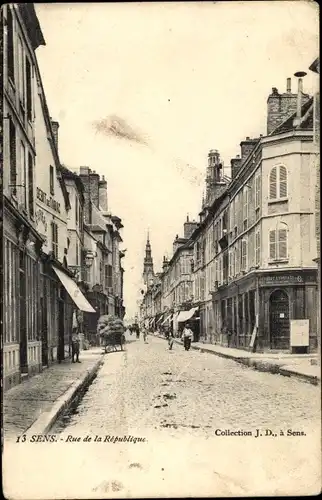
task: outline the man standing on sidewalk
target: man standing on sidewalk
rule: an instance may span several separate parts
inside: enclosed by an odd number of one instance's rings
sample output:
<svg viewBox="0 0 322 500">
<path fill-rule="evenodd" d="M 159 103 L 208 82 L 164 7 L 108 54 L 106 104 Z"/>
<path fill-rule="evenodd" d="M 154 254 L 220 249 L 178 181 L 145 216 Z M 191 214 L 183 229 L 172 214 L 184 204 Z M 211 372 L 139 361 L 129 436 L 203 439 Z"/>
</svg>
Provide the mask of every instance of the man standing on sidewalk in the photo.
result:
<svg viewBox="0 0 322 500">
<path fill-rule="evenodd" d="M 190 325 L 191 324 L 187 323 L 182 333 L 182 338 L 185 350 L 187 351 L 190 349 L 191 343 L 193 337 L 193 333 L 190 327 Z"/>
<path fill-rule="evenodd" d="M 75 329 L 72 335 L 72 361 L 74 364 L 75 360 L 74 358 L 76 357 L 76 362 L 80 363 L 79 359 L 80 347 L 80 335 L 78 329 L 76 331 Z"/>
</svg>

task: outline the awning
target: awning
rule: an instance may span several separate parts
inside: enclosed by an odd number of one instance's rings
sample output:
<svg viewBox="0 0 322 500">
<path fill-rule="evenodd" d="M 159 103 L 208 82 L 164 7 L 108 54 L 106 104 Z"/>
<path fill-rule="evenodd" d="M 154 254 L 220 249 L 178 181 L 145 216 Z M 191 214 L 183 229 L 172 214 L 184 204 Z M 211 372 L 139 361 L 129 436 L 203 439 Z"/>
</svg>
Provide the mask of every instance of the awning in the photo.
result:
<svg viewBox="0 0 322 500">
<path fill-rule="evenodd" d="M 62 271 L 53 266 L 53 268 L 59 279 L 66 290 L 77 307 L 80 311 L 95 313 L 95 309 L 91 306 L 75 282 L 66 274 Z"/>
<path fill-rule="evenodd" d="M 177 319 L 178 322 L 185 322 L 192 318 L 192 317 L 197 310 L 199 308 L 197 307 L 193 308 L 189 309 L 191 310 L 185 311 L 181 311 Z"/>
<path fill-rule="evenodd" d="M 172 313 L 168 315 L 161 324 L 162 326 L 164 324 L 171 318 L 172 314 Z"/>
<path fill-rule="evenodd" d="M 157 321 L 156 320 L 156 324 L 157 324 L 163 319 L 164 315 L 163 313 Z"/>
</svg>

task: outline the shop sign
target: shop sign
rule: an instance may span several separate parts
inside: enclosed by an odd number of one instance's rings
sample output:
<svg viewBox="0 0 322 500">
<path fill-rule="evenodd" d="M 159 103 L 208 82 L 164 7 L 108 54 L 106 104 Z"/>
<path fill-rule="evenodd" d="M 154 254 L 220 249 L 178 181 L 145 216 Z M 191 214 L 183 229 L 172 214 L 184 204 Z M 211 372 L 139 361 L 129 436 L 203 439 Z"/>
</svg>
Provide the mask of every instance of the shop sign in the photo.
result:
<svg viewBox="0 0 322 500">
<path fill-rule="evenodd" d="M 60 213 L 60 203 L 55 200 L 50 196 L 49 198 L 46 193 L 39 188 L 37 186 L 37 199 L 58 213 Z"/>
<path fill-rule="evenodd" d="M 264 276 L 261 279 L 261 284 L 266 285 L 282 284 L 284 285 L 289 284 L 304 283 L 304 278 L 300 275 L 286 275 L 274 274 L 276 275 Z"/>
<path fill-rule="evenodd" d="M 290 320 L 290 347 L 309 347 L 309 319 L 303 319 L 301 320 Z"/>
</svg>

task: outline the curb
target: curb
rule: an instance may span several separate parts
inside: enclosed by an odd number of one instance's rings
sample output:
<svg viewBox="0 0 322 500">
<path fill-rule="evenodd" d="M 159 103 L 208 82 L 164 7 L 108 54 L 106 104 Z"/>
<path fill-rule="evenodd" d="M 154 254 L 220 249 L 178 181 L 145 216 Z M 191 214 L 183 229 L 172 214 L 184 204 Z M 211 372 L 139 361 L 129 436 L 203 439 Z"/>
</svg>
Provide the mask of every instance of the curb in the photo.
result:
<svg viewBox="0 0 322 500">
<path fill-rule="evenodd" d="M 235 357 L 228 354 L 214 351 L 207 348 L 196 346 L 192 344 L 191 349 L 208 353 L 213 354 L 219 357 L 230 359 L 238 363 L 262 372 L 268 372 L 274 374 L 278 374 L 284 376 L 297 378 L 302 381 L 309 383 L 313 385 L 319 385 L 319 379 L 317 376 L 305 374 L 283 368 L 286 365 L 281 365 L 260 360 L 253 359 L 246 357 Z M 153 335 L 151 336 L 157 337 L 161 339 L 166 340 L 165 338 L 159 335 Z M 174 339 L 175 343 L 182 345 L 182 343 L 178 339 Z"/>
<path fill-rule="evenodd" d="M 97 361 L 92 368 L 88 369 L 86 373 L 73 383 L 69 389 L 61 396 L 56 400 L 51 410 L 47 412 L 43 412 L 41 416 L 27 429 L 21 434 L 30 433 L 36 435 L 44 434 L 48 433 L 62 413 L 68 409 L 82 390 L 92 382 L 104 360 L 103 357 Z"/>
</svg>

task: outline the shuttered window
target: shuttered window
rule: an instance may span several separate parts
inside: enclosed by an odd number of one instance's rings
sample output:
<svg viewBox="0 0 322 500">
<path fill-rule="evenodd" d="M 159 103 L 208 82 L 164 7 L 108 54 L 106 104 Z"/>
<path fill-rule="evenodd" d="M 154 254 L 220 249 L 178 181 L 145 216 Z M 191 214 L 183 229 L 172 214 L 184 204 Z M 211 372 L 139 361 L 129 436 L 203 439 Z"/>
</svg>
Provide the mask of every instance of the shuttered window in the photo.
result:
<svg viewBox="0 0 322 500">
<path fill-rule="evenodd" d="M 55 258 L 58 258 L 58 226 L 56 223 L 52 222 L 51 224 L 52 230 L 52 248 L 53 254 Z"/>
<path fill-rule="evenodd" d="M 269 232 L 269 250 L 270 260 L 276 260 L 276 230 L 273 230 Z"/>
<path fill-rule="evenodd" d="M 260 242 L 260 230 L 257 230 L 255 234 L 255 265 L 260 265 L 260 257 L 261 253 Z"/>
<path fill-rule="evenodd" d="M 33 112 L 32 105 L 33 107 L 32 98 L 32 68 L 28 58 L 26 56 L 25 60 L 26 76 L 26 96 L 27 114 L 28 120 L 31 122 L 33 119 Z"/>
<path fill-rule="evenodd" d="M 14 31 L 13 18 L 11 8 L 11 6 L 7 5 L 7 59 L 8 75 L 10 79 L 14 82 L 15 81 L 14 66 L 15 68 L 14 51 Z"/>
<path fill-rule="evenodd" d="M 246 185 L 243 192 L 243 230 L 245 230 L 247 229 L 248 221 L 248 209 L 249 205 L 248 200 L 248 189 L 249 189 Z"/>
<path fill-rule="evenodd" d="M 282 223 L 274 230 L 270 231 L 269 235 L 270 255 L 270 260 L 274 260 L 287 259 L 288 257 L 288 229 L 286 224 Z"/>
<path fill-rule="evenodd" d="M 32 218 L 34 215 L 34 169 L 33 158 L 30 152 L 28 154 L 28 203 L 29 213 Z"/>
<path fill-rule="evenodd" d="M 243 239 L 241 243 L 241 263 L 242 269 L 244 272 L 247 268 L 247 251 L 248 249 L 247 244 L 247 240 L 245 239 Z"/>
<path fill-rule="evenodd" d="M 255 178 L 255 208 L 256 208 L 260 207 L 261 201 L 261 180 L 260 175 L 257 175 Z"/>
<path fill-rule="evenodd" d="M 10 186 L 12 190 L 12 193 L 15 197 L 17 193 L 17 165 L 16 142 L 16 128 L 11 118 L 9 118 L 9 137 L 10 159 Z"/>
<path fill-rule="evenodd" d="M 278 258 L 281 259 L 286 259 L 287 257 L 287 229 L 278 229 Z"/>
<path fill-rule="evenodd" d="M 279 169 L 279 196 L 280 198 L 284 198 L 287 197 L 287 171 L 285 167 L 286 166 L 280 166 Z"/>
<path fill-rule="evenodd" d="M 273 200 L 287 197 L 287 168 L 283 165 L 279 165 L 281 166 L 273 167 L 270 173 L 269 184 L 269 196 L 270 200 Z"/>
<path fill-rule="evenodd" d="M 272 199 L 276 199 L 277 197 L 277 167 L 273 167 L 270 173 L 269 182 L 269 198 Z"/>
</svg>

